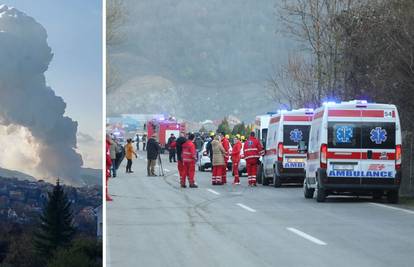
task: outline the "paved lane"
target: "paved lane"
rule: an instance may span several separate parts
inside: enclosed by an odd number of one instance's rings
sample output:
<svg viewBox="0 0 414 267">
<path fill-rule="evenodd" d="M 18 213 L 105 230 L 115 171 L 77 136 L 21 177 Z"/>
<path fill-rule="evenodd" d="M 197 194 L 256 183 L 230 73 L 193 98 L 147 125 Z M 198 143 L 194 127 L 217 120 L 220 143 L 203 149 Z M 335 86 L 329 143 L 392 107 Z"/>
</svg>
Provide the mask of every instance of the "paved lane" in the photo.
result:
<svg viewBox="0 0 414 267">
<path fill-rule="evenodd" d="M 108 232 L 107 247 L 109 251 L 108 266 L 333 266 L 412 266 L 414 259 L 414 214 L 371 204 L 369 199 L 341 198 L 330 199 L 325 203 L 318 203 L 314 200 L 303 199 L 301 187 L 285 187 L 278 189 L 260 186 L 256 188 L 246 187 L 247 179 L 243 177 L 241 186 L 211 186 L 209 173 L 196 172 L 199 189 L 180 189 L 175 165 L 167 163 L 164 157 L 164 168 L 169 170 L 166 177 L 145 177 L 145 159 L 135 160 L 133 167 L 135 174 L 126 174 L 120 169 L 118 177 L 110 181 L 110 191 L 115 200 L 107 205 Z"/>
</svg>

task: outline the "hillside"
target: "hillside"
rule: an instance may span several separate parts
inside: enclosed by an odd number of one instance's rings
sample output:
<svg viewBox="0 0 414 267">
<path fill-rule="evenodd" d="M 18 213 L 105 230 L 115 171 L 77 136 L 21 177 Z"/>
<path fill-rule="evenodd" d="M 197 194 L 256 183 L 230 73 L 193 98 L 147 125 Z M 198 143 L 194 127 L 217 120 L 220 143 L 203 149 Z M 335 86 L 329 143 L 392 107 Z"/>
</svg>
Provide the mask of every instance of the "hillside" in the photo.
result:
<svg viewBox="0 0 414 267">
<path fill-rule="evenodd" d="M 276 64 L 283 62 L 292 43 L 276 34 L 277 24 L 275 13 L 275 2 L 270 0 L 256 1 L 195 0 L 163 1 L 159 0 L 140 2 L 130 0 L 125 1 L 128 19 L 118 34 L 124 38 L 121 43 L 109 47 L 109 62 L 116 71 L 116 78 L 120 81 L 116 89 L 108 94 L 108 115 L 123 113 L 135 113 L 168 112 L 190 120 L 202 120 L 232 114 L 246 120 L 251 120 L 255 115 L 275 108 L 265 92 L 265 84 Z"/>
</svg>

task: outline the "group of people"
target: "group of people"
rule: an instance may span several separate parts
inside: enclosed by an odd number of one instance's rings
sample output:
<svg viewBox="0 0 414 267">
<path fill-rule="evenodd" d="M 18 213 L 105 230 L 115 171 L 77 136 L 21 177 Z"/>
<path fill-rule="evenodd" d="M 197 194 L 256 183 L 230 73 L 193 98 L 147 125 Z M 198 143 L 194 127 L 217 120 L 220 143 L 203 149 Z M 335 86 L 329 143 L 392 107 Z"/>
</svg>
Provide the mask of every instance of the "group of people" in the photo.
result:
<svg viewBox="0 0 414 267">
<path fill-rule="evenodd" d="M 229 136 L 223 133 L 219 134 L 213 134 L 211 140 L 207 145 L 207 149 L 212 165 L 212 185 L 223 185 L 227 183 L 227 164 L 230 157 L 232 158 L 234 178 L 233 184 L 237 185 L 241 183 L 238 168 L 239 163 L 242 156 L 246 161 L 246 165 L 248 176 L 248 186 L 256 186 L 256 177 L 258 160 L 264 153 L 263 147 L 259 140 L 255 138 L 255 133 L 252 131 L 250 135 L 243 145 L 240 139 L 240 135 L 235 135 L 232 149 L 230 150 L 231 145 L 229 140 Z M 178 168 L 180 179 L 180 184 L 184 189 L 188 178 L 190 188 L 198 187 L 195 183 L 195 165 L 197 158 L 197 152 L 194 140 L 194 134 L 189 134 L 181 133 L 178 139 L 174 139 L 178 162 Z M 171 161 L 171 153 L 170 155 L 170 163 Z"/>
<path fill-rule="evenodd" d="M 107 168 L 107 176 L 115 178 L 117 175 L 117 171 L 120 165 L 124 158 L 128 159 L 127 160 L 126 169 L 126 173 L 133 173 L 132 167 L 133 159 L 138 157 L 138 156 L 134 148 L 132 137 L 128 139 L 124 147 L 120 144 L 115 136 L 107 135 L 106 141 L 107 145 Z M 160 153 L 160 146 L 156 138 L 155 133 L 147 142 L 145 134 L 142 138 L 143 146 L 143 150 L 146 150 L 147 154 L 147 176 L 156 176 L 155 171 L 156 162 Z M 139 146 L 137 143 L 136 148 L 138 152 Z"/>
<path fill-rule="evenodd" d="M 144 144 L 143 145 L 143 149 L 141 150 L 145 151 L 146 149 L 147 139 L 147 135 L 145 134 L 143 134 L 141 138 L 138 133 L 137 135 L 136 133 L 135 140 L 134 140 L 136 144 L 136 150 L 139 151 L 140 149 L 140 143 Z"/>
<path fill-rule="evenodd" d="M 256 177 L 258 160 L 264 153 L 263 147 L 260 142 L 255 137 L 255 133 L 252 131 L 249 137 L 242 145 L 240 135 L 235 135 L 232 146 L 229 140 L 229 136 L 223 133 L 219 134 L 212 134 L 210 140 L 207 145 L 207 150 L 212 163 L 212 185 L 223 185 L 227 183 L 227 164 L 230 158 L 232 159 L 234 178 L 233 184 L 237 185 L 241 183 L 238 168 L 241 157 L 245 159 L 248 176 L 248 186 L 256 186 Z M 187 187 L 187 179 L 190 188 L 197 188 L 195 181 L 195 166 L 197 159 L 197 152 L 201 147 L 194 134 L 181 132 L 179 137 L 177 138 L 172 134 L 168 140 L 167 144 L 169 151 L 169 158 L 170 162 L 177 162 L 178 170 L 180 178 L 180 185 L 183 189 Z M 127 158 L 126 173 L 133 173 L 132 168 L 133 158 L 138 156 L 133 146 L 133 139 L 128 139 L 124 148 L 118 143 L 116 138 L 107 134 L 106 147 L 106 160 L 107 166 L 106 173 L 107 181 L 110 176 L 115 177 L 118 169 L 124 157 Z M 161 151 L 162 150 L 155 134 L 149 138 L 144 147 L 147 152 L 147 176 L 157 176 L 155 172 L 155 167 Z M 107 192 L 107 200 L 112 200 Z M 137 151 L 140 146 L 137 145 Z"/>
</svg>

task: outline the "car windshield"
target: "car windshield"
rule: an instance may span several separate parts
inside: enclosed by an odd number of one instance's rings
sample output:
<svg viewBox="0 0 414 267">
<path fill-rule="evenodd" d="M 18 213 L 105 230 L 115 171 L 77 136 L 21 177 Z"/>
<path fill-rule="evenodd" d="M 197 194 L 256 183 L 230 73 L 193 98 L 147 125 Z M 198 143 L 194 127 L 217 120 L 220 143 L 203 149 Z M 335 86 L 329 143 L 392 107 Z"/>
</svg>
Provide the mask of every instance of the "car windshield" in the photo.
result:
<svg viewBox="0 0 414 267">
<path fill-rule="evenodd" d="M 328 147 L 333 148 L 350 148 L 385 149 L 395 149 L 395 123 L 385 122 L 328 122 Z"/>
</svg>

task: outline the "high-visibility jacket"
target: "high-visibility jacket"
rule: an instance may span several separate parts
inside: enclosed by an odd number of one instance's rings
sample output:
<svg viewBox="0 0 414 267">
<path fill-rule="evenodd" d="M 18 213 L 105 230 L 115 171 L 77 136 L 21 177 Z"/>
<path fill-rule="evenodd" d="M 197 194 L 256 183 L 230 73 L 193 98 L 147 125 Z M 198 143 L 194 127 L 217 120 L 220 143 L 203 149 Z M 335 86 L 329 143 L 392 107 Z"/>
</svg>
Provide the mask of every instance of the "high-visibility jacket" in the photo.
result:
<svg viewBox="0 0 414 267">
<path fill-rule="evenodd" d="M 244 157 L 246 160 L 251 159 L 258 159 L 259 157 L 264 155 L 264 152 L 263 147 L 259 141 L 254 137 L 250 136 L 248 140 L 244 143 Z"/>
<path fill-rule="evenodd" d="M 233 145 L 232 150 L 232 156 L 231 156 L 233 164 L 235 162 L 241 161 L 240 160 L 240 155 L 242 147 L 242 143 L 239 141 L 238 141 Z"/>
<path fill-rule="evenodd" d="M 229 140 L 228 139 L 224 137 L 221 142 L 223 146 L 224 150 L 225 148 L 226 153 L 225 157 L 225 161 L 228 161 L 229 156 L 230 144 Z"/>
<path fill-rule="evenodd" d="M 182 160 L 184 163 L 187 162 L 191 163 L 196 161 L 196 150 L 195 145 L 191 140 L 187 140 L 182 146 Z"/>
</svg>

